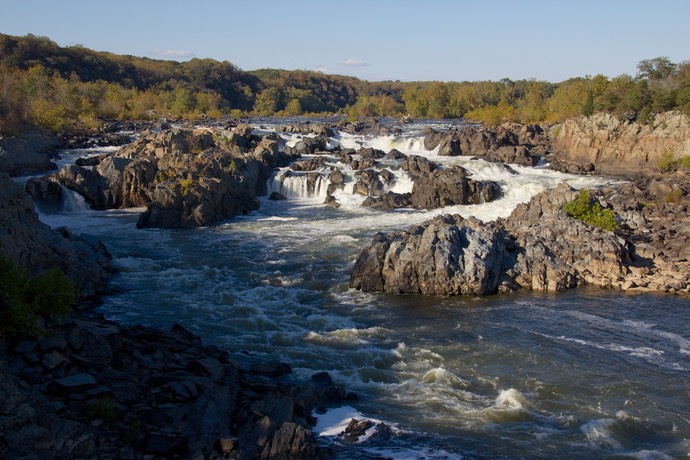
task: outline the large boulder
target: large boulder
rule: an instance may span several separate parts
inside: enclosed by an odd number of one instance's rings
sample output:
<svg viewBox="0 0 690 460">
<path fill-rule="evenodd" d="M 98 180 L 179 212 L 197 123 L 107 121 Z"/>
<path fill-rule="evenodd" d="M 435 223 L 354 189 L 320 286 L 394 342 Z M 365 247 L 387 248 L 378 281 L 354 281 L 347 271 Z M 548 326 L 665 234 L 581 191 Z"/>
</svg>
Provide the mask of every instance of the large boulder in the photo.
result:
<svg viewBox="0 0 690 460">
<path fill-rule="evenodd" d="M 55 164 L 51 162 L 49 154 L 60 146 L 62 142 L 59 138 L 50 132 L 44 131 L 33 130 L 16 137 L 4 138 L 0 136 L 0 172 L 4 172 L 14 176 L 22 174 L 45 171 L 56 169 Z"/>
<path fill-rule="evenodd" d="M 421 209 L 434 209 L 447 206 L 455 205 L 478 204 L 492 201 L 500 196 L 500 186 L 494 181 L 477 181 L 469 178 L 466 170 L 459 166 L 455 165 L 446 169 L 436 170 L 429 174 L 419 176 L 415 178 L 411 198 L 413 207 Z"/>
<path fill-rule="evenodd" d="M 350 287 L 370 291 L 383 291 L 396 294 L 405 293 L 435 295 L 484 295 L 497 292 L 504 270 L 502 265 L 507 256 L 507 240 L 503 230 L 493 225 L 483 225 L 475 219 L 466 220 L 459 216 L 446 215 L 434 219 L 421 226 L 412 228 L 407 231 L 377 235 L 371 245 L 359 254 L 350 279 Z"/>
</svg>

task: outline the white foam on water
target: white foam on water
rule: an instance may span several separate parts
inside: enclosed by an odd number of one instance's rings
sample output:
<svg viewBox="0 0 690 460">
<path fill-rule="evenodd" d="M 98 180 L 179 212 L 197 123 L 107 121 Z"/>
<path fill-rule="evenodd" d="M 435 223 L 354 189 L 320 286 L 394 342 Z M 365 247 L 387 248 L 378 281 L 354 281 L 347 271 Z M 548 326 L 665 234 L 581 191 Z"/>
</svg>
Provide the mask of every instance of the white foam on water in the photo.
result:
<svg viewBox="0 0 690 460">
<path fill-rule="evenodd" d="M 437 384 L 454 388 L 465 388 L 469 386 L 469 382 L 459 377 L 442 367 L 439 368 L 431 369 L 424 374 L 421 381 L 426 384 Z"/>
<path fill-rule="evenodd" d="M 266 221 L 285 222 L 293 222 L 298 220 L 298 218 L 296 217 L 290 217 L 274 216 L 270 216 L 268 217 L 256 219 L 259 221 Z"/>
<path fill-rule="evenodd" d="M 640 451 L 624 452 L 620 453 L 615 456 L 622 458 L 629 458 L 641 460 L 674 460 L 675 457 L 668 455 L 663 452 L 655 450 L 638 450 Z M 690 457 L 690 453 L 688 453 L 687 457 Z"/>
<path fill-rule="evenodd" d="M 333 348 L 348 349 L 353 349 L 369 343 L 365 338 L 360 337 L 360 336 L 356 329 L 339 329 L 341 330 L 323 333 L 319 333 L 311 331 L 305 336 L 305 340 L 320 345 L 326 345 Z"/>
<path fill-rule="evenodd" d="M 352 419 L 367 419 L 361 412 L 350 406 L 343 406 L 336 408 L 330 409 L 323 414 L 312 414 L 317 418 L 317 422 L 312 431 L 319 436 L 330 437 L 340 435 L 350 423 Z M 368 419 L 377 422 L 381 422 L 372 419 Z"/>
<path fill-rule="evenodd" d="M 516 410 L 520 411 L 530 407 L 531 405 L 527 399 L 517 390 L 511 387 L 510 389 L 501 391 L 497 397 L 494 404 L 494 408 L 499 409 Z"/>
<path fill-rule="evenodd" d="M 622 448 L 622 445 L 615 438 L 612 431 L 612 427 L 616 424 L 616 419 L 604 418 L 592 420 L 582 425 L 580 429 L 590 443 L 598 447 L 618 449 Z"/>
</svg>

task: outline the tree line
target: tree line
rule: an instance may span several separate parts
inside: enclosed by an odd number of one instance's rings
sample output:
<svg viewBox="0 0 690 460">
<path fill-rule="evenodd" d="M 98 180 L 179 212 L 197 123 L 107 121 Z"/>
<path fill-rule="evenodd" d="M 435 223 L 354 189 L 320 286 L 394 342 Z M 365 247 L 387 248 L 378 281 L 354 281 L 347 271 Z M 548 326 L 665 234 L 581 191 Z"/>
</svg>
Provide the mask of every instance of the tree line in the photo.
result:
<svg viewBox="0 0 690 460">
<path fill-rule="evenodd" d="M 511 80 L 467 82 L 370 82 L 351 77 L 299 70 L 264 69 L 246 72 L 228 62 L 209 59 L 193 59 L 183 63 L 98 52 L 79 46 L 60 47 L 48 38 L 31 35 L 17 37 L 0 34 L 0 132 L 7 134 L 18 132 L 31 125 L 37 125 L 59 132 L 72 129 L 95 128 L 105 119 L 149 119 L 168 118 L 187 119 L 251 116 L 346 115 L 351 118 L 411 115 L 415 118 L 466 118 L 492 124 L 508 121 L 524 122 L 556 122 L 571 117 L 602 111 L 624 118 L 648 121 L 657 111 L 678 110 L 690 115 L 690 62 L 674 63 L 664 56 L 641 61 L 636 76 L 626 74 L 612 78 L 601 75 L 574 78 L 558 83 L 533 80 Z"/>
</svg>

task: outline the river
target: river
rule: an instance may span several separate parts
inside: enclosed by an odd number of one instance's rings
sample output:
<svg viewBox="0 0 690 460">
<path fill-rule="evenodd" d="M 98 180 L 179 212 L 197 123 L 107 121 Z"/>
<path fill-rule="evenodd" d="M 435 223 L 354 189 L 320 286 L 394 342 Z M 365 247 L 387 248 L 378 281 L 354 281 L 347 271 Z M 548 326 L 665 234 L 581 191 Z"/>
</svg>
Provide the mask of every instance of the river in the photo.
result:
<svg viewBox="0 0 690 460">
<path fill-rule="evenodd" d="M 42 220 L 54 227 L 62 225 L 103 239 L 119 270 L 100 310 L 110 320 L 166 328 L 178 322 L 210 342 L 228 349 L 234 358 L 246 364 L 274 358 L 292 365 L 294 381 L 307 379 L 316 372 L 328 371 L 338 383 L 359 394 L 359 402 L 318 415 L 317 435 L 342 459 L 571 458 L 680 458 L 690 453 L 690 299 L 663 295 L 629 295 L 614 291 L 584 289 L 553 295 L 525 293 L 484 298 L 449 298 L 362 293 L 348 288 L 349 274 L 357 254 L 380 231 L 404 228 L 446 211 L 488 220 L 508 215 L 516 204 L 563 181 L 580 188 L 604 184 L 603 179 L 564 175 L 544 168 L 504 167 L 465 157 L 440 157 L 421 148 L 421 125 L 408 127 L 402 137 L 365 138 L 343 134 L 336 142 L 348 148 L 360 145 L 420 154 L 443 164 L 458 163 L 468 168 L 476 178 L 499 180 L 504 190 L 503 198 L 493 203 L 431 211 L 374 211 L 360 207 L 363 197 L 352 195 L 350 186 L 335 194 L 342 207 L 330 210 L 323 205 L 324 183 L 309 195 L 301 185 L 273 179 L 268 186 L 289 196 L 287 202 L 262 199 L 260 210 L 216 226 L 191 230 L 136 230 L 137 210 L 90 211 L 74 196 L 59 214 L 41 214 Z M 393 436 L 345 444 L 335 435 L 352 415 L 383 421 L 393 428 Z M 404 193 L 412 186 L 401 170 L 394 170 L 398 179 L 390 188 Z M 63 162 L 103 150 L 64 151 Z"/>
</svg>

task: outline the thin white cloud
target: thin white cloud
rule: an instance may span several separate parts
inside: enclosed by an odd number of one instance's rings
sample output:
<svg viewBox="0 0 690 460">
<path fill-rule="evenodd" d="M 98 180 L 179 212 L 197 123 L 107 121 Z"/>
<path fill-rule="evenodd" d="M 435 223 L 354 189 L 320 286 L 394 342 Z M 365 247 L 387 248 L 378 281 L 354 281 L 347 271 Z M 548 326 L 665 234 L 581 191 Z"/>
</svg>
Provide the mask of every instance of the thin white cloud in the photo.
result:
<svg viewBox="0 0 690 460">
<path fill-rule="evenodd" d="M 356 59 L 348 58 L 341 63 L 348 66 L 368 66 L 368 63 L 365 61 L 360 59 Z"/>
<path fill-rule="evenodd" d="M 334 72 L 334 70 L 326 67 L 321 66 L 313 69 L 314 71 L 326 74 L 330 74 Z"/>
<path fill-rule="evenodd" d="M 177 50 L 173 50 L 169 49 L 167 50 L 155 50 L 151 52 L 152 55 L 158 57 L 167 59 L 182 60 L 190 59 L 195 57 L 195 53 L 189 50 L 183 50 L 185 49 Z"/>
</svg>

